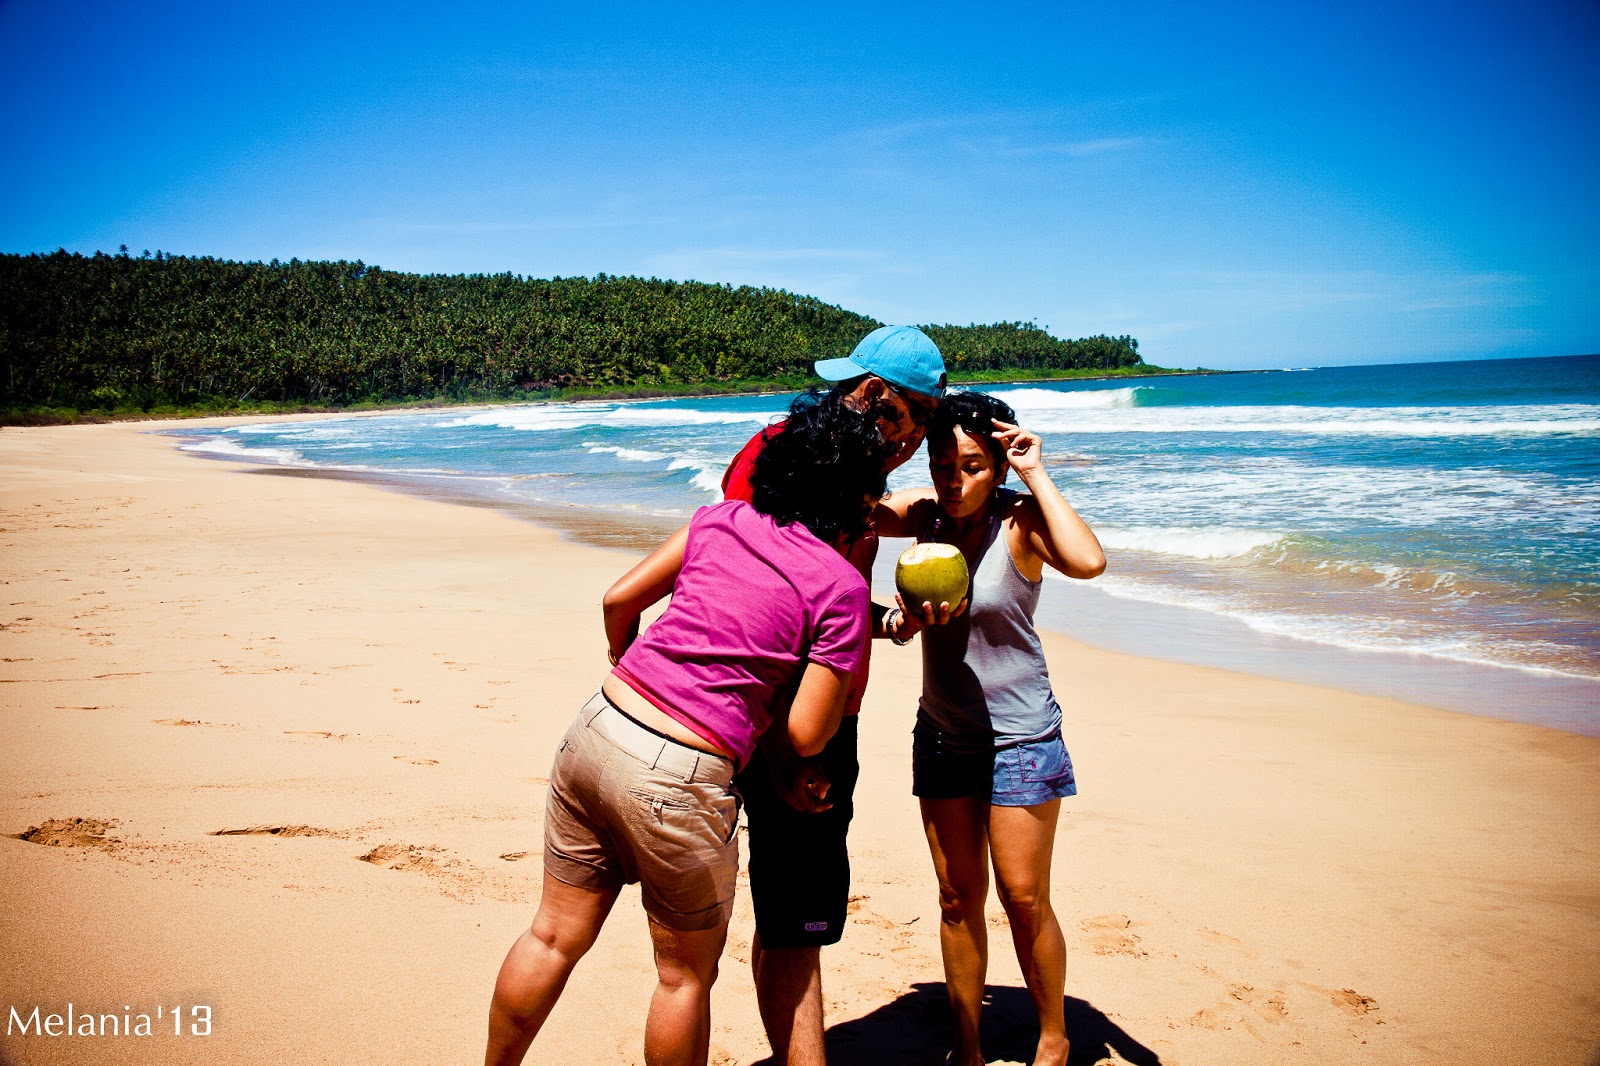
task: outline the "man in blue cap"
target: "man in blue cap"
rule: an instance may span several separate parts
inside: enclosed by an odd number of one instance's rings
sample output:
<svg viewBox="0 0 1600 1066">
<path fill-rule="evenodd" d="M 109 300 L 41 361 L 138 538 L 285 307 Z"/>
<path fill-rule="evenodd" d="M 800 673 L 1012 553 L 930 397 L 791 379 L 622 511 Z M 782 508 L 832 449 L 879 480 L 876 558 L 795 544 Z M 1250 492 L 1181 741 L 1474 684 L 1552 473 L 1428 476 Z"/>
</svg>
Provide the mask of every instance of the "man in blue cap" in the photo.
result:
<svg viewBox="0 0 1600 1066">
<path fill-rule="evenodd" d="M 853 811 L 853 792 L 858 772 L 856 719 L 868 677 L 868 657 L 864 657 L 848 698 L 840 728 L 825 750 L 813 760 L 801 760 L 765 744 L 736 779 L 747 808 L 750 889 L 757 923 L 751 956 L 761 1016 L 777 1063 L 786 1066 L 821 1066 L 825 1061 L 819 948 L 841 939 L 849 898 L 849 868 L 846 836 Z M 814 368 L 846 406 L 873 414 L 885 439 L 898 447 L 886 464 L 891 471 L 915 454 L 946 387 L 945 365 L 939 349 L 923 331 L 909 326 L 883 326 L 866 335 L 847 358 L 818 361 Z M 725 498 L 751 500 L 751 473 L 764 443 L 783 429 L 781 422 L 756 434 L 730 464 L 722 483 Z M 847 557 L 870 582 L 879 539 L 871 531 L 847 547 Z M 872 634 L 882 638 L 885 607 L 873 604 Z"/>
</svg>

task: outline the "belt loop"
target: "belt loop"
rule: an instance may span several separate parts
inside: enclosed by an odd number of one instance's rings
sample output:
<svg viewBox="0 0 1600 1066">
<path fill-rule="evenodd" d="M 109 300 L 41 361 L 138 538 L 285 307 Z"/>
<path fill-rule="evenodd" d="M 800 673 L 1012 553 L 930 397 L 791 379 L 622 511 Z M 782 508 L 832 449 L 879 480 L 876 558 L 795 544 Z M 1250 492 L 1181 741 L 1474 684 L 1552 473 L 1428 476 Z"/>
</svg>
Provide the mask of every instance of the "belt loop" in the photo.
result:
<svg viewBox="0 0 1600 1066">
<path fill-rule="evenodd" d="M 686 783 L 693 784 L 700 781 L 698 772 L 705 757 L 696 753 L 688 767 L 687 775 L 685 779 Z"/>
</svg>

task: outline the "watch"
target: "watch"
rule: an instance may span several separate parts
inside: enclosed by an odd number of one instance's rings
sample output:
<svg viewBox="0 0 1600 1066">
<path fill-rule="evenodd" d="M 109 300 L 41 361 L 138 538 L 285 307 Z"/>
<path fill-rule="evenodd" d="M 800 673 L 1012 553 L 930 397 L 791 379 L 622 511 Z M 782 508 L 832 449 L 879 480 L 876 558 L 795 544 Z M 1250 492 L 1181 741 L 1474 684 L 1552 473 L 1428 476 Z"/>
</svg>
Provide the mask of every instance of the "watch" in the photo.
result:
<svg viewBox="0 0 1600 1066">
<path fill-rule="evenodd" d="M 884 622 L 885 633 L 895 646 L 904 646 L 910 642 L 911 636 L 902 637 L 897 635 L 895 622 L 904 619 L 905 615 L 902 609 L 898 607 L 893 608 L 885 615 Z"/>
</svg>

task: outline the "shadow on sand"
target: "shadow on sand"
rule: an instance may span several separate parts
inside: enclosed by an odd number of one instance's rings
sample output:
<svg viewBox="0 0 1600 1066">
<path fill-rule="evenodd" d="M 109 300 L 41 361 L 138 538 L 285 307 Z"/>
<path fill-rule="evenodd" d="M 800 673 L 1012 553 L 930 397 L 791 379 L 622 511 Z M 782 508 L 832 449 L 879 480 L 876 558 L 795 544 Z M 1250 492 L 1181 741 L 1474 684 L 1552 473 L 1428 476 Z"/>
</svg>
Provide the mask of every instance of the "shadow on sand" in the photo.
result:
<svg viewBox="0 0 1600 1066">
<path fill-rule="evenodd" d="M 951 1020 L 946 990 L 942 983 L 918 983 L 900 997 L 863 1017 L 831 1026 L 826 1035 L 828 1062 L 833 1066 L 941 1066 L 950 1048 Z M 1133 1066 L 1161 1066 L 1160 1057 L 1087 1002 L 1068 996 L 1064 1000 L 1067 1029 L 1072 1045 L 1069 1066 L 1093 1066 L 1114 1052 Z M 1031 1001 L 1023 987 L 987 987 L 983 1016 L 984 1052 L 987 1059 L 1029 1063 L 1039 1033 Z"/>
</svg>

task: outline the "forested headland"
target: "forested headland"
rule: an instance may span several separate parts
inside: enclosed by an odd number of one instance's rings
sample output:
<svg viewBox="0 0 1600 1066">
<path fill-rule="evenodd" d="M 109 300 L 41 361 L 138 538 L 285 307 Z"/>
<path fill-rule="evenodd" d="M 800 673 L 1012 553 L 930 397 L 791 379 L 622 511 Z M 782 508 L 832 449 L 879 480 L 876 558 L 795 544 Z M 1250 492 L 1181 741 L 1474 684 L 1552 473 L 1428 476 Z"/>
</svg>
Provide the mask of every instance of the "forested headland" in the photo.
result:
<svg viewBox="0 0 1600 1066">
<path fill-rule="evenodd" d="M 797 386 L 811 380 L 814 360 L 845 355 L 878 321 L 816 299 L 772 289 L 622 277 L 532 279 L 513 275 L 416 275 L 350 262 L 243 262 L 162 254 L 133 256 L 122 254 L 0 254 L 0 411 L 9 419 L 98 411 L 108 414 L 312 408 L 428 401 L 518 400 L 589 394 L 632 395 Z M 954 380 L 1096 372 L 1146 372 L 1133 337 L 1056 338 L 1030 322 L 923 327 L 941 347 Z"/>
</svg>

